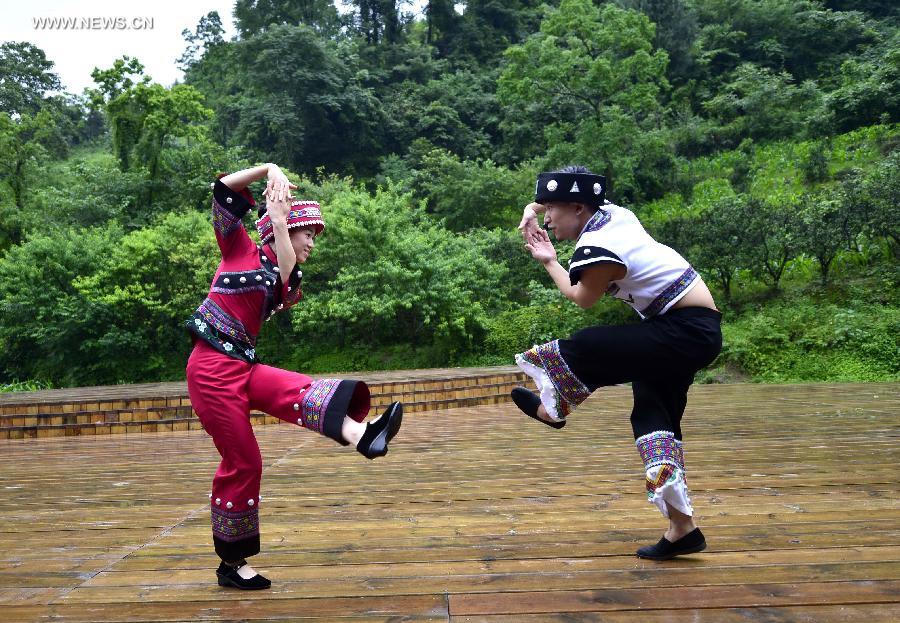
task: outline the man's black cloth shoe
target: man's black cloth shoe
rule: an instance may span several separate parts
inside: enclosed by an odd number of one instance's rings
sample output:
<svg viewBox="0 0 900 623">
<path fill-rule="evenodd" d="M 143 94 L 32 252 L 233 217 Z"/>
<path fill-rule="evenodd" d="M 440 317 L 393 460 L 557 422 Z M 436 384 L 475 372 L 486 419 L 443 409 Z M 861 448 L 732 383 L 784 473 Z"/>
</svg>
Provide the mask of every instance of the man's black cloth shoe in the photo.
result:
<svg viewBox="0 0 900 623">
<path fill-rule="evenodd" d="M 223 561 L 220 565 L 216 572 L 219 586 L 236 588 L 244 590 L 257 590 L 270 588 L 271 584 L 270 580 L 258 574 L 248 579 L 243 578 L 238 574 L 237 570 L 248 563 L 242 561 L 235 566 L 229 565 Z"/>
<path fill-rule="evenodd" d="M 538 408 L 541 404 L 540 398 L 532 392 L 522 387 L 517 387 L 512 390 L 510 394 L 517 407 L 527 415 L 532 418 L 555 429 L 562 429 L 566 424 L 565 420 L 556 422 L 544 420 L 537 415 Z"/>
<path fill-rule="evenodd" d="M 669 541 L 663 537 L 657 544 L 639 548 L 636 553 L 638 557 L 653 560 L 668 560 L 676 556 L 694 553 L 702 551 L 706 549 L 706 542 L 704 536 L 698 527 L 674 543 Z"/>
<path fill-rule="evenodd" d="M 366 429 L 356 447 L 359 452 L 369 459 L 384 456 L 388 450 L 388 444 L 399 431 L 402 421 L 403 410 L 401 402 L 393 402 L 387 409 L 380 418 L 367 424 Z"/>
</svg>

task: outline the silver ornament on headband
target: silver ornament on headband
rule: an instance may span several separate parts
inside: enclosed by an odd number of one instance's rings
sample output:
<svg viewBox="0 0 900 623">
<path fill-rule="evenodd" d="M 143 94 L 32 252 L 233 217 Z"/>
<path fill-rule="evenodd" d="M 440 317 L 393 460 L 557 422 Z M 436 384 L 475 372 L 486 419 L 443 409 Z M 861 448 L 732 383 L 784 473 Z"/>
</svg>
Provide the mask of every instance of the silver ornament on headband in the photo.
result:
<svg viewBox="0 0 900 623">
<path fill-rule="evenodd" d="M 602 191 L 602 187 L 600 183 L 595 183 L 593 186 L 593 191 L 595 195 L 599 195 Z"/>
<path fill-rule="evenodd" d="M 547 190 L 551 192 L 555 191 L 557 189 L 558 185 L 556 180 L 552 179 L 547 182 Z"/>
</svg>

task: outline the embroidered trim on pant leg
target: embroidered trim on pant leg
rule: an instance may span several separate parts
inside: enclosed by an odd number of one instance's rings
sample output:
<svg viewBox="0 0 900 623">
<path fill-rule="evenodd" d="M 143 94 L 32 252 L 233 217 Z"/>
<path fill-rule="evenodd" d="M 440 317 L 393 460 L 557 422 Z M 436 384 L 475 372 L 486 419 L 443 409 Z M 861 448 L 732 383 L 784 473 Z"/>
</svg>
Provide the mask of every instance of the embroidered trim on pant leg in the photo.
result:
<svg viewBox="0 0 900 623">
<path fill-rule="evenodd" d="M 324 417 L 330 402 L 341 381 L 340 379 L 320 379 L 313 382 L 303 395 L 302 404 L 302 415 L 305 428 L 323 433 Z"/>
<path fill-rule="evenodd" d="M 552 420 L 561 421 L 568 415 L 590 395 L 590 391 L 571 371 L 559 351 L 558 339 L 541 345 L 536 345 L 531 349 L 515 356 L 516 363 L 523 371 L 534 380 L 539 390 L 542 403 Z"/>
<path fill-rule="evenodd" d="M 690 516 L 694 513 L 683 469 L 683 451 L 680 443 L 674 437 L 674 433 L 667 431 L 655 431 L 639 438 L 635 442 L 644 464 L 648 501 L 654 504 L 664 516 L 668 518 L 667 503 L 681 512 Z"/>
<path fill-rule="evenodd" d="M 222 510 L 213 506 L 211 510 L 212 520 L 212 529 L 214 537 L 227 542 L 239 541 L 259 534 L 259 511 L 255 508 L 240 512 L 231 512 Z"/>
</svg>

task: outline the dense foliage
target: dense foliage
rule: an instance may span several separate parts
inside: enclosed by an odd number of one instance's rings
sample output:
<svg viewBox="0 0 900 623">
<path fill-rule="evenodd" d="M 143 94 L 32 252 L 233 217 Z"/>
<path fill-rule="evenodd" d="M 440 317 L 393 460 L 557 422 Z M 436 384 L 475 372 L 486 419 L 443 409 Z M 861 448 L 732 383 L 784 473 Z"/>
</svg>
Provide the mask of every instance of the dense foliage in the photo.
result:
<svg viewBox="0 0 900 623">
<path fill-rule="evenodd" d="M 591 324 L 636 322 L 630 308 L 608 299 L 585 312 L 564 300 L 541 268 L 526 255 L 514 227 L 539 171 L 579 162 L 609 177 L 611 199 L 634 210 L 657 238 L 682 252 L 705 276 L 725 314 L 725 349 L 703 381 L 883 380 L 900 378 L 898 280 L 900 249 L 900 13 L 894 3 L 851 0 L 467 0 L 429 0 L 418 17 L 400 0 L 239 0 L 234 4 L 238 36 L 228 41 L 215 11 L 185 32 L 184 83 L 168 87 L 153 82 L 138 59 L 124 57 L 93 72 L 96 89 L 61 95 L 51 59 L 29 42 L 0 44 L 0 391 L 69 385 L 181 379 L 190 341 L 179 325 L 203 297 L 218 258 L 209 220 L 209 183 L 216 173 L 266 161 L 278 162 L 300 184 L 300 195 L 322 201 L 329 225 L 307 266 L 303 304 L 266 324 L 258 346 L 266 362 L 311 371 L 510 363 L 513 352 Z"/>
</svg>

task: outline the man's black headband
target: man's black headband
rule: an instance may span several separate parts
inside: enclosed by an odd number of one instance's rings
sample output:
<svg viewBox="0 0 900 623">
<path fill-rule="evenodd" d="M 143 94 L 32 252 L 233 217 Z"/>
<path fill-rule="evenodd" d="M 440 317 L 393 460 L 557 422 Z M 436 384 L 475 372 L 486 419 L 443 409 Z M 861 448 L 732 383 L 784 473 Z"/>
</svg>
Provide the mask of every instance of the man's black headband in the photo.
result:
<svg viewBox="0 0 900 623">
<path fill-rule="evenodd" d="M 599 208 L 605 203 L 606 180 L 604 176 L 584 173 L 545 172 L 538 175 L 535 193 L 535 203 L 545 203 L 554 201 L 583 203 L 593 208 Z"/>
</svg>

